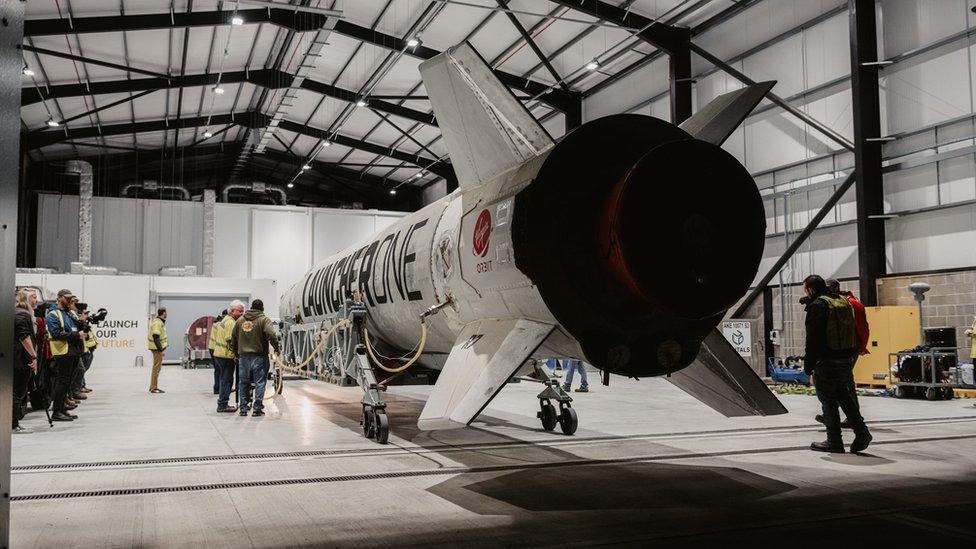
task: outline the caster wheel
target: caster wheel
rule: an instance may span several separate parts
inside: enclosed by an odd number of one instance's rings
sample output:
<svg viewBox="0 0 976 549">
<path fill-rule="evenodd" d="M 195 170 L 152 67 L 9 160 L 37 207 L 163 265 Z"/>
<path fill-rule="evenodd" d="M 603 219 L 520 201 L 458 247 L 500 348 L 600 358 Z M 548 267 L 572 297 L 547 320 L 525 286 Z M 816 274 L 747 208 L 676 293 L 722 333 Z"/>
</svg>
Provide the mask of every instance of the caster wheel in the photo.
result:
<svg viewBox="0 0 976 549">
<path fill-rule="evenodd" d="M 947 387 L 943 389 L 943 398 L 946 400 L 952 400 L 954 397 L 954 392 L 953 388 L 949 387 Z"/>
<path fill-rule="evenodd" d="M 938 388 L 934 387 L 930 387 L 925 390 L 925 398 L 930 401 L 939 400 L 941 396 L 942 391 Z"/>
<path fill-rule="evenodd" d="M 361 421 L 364 435 L 367 438 L 374 438 L 375 434 L 375 426 L 372 413 L 364 409 L 362 413 L 362 417 Z"/>
<path fill-rule="evenodd" d="M 389 432 L 389 421 L 385 412 L 378 411 L 374 413 L 373 419 L 375 430 L 375 440 L 381 444 L 385 444 L 388 442 Z"/>
<path fill-rule="evenodd" d="M 555 407 L 551 404 L 547 403 L 542 405 L 542 409 L 536 416 L 541 419 L 543 429 L 547 431 L 553 431 L 558 421 L 558 419 Z"/>
<path fill-rule="evenodd" d="M 567 406 L 562 409 L 559 419 L 560 428 L 565 435 L 572 435 L 576 432 L 578 425 L 578 420 L 577 415 L 574 409 Z"/>
<path fill-rule="evenodd" d="M 895 398 L 901 399 L 905 398 L 909 395 L 908 394 L 905 387 L 900 386 L 896 386 L 895 389 L 894 394 Z"/>
</svg>

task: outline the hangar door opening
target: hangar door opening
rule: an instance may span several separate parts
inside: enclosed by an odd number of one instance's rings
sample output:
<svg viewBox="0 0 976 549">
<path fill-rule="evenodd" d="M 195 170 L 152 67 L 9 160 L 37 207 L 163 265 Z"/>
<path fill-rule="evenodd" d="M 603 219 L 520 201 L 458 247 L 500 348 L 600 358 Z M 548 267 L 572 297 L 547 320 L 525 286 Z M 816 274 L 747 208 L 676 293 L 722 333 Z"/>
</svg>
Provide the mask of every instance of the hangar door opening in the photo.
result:
<svg viewBox="0 0 976 549">
<path fill-rule="evenodd" d="M 168 315 L 166 323 L 169 345 L 164 355 L 164 363 L 179 363 L 183 352 L 185 332 L 192 322 L 203 316 L 217 316 L 222 310 L 226 309 L 232 300 L 237 299 L 243 301 L 247 307 L 250 302 L 250 295 L 169 295 L 161 294 L 158 300 L 159 306 L 166 307 Z"/>
</svg>

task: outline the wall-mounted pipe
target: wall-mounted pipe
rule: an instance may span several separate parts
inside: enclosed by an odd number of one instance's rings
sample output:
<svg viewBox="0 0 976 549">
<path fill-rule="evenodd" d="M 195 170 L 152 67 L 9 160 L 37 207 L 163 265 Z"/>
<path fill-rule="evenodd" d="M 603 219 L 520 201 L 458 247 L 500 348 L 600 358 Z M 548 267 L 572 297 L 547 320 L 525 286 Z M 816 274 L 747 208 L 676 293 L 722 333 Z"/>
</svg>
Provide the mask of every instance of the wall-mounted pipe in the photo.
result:
<svg viewBox="0 0 976 549">
<path fill-rule="evenodd" d="M 222 190 L 222 199 L 225 203 L 229 201 L 229 194 L 231 190 L 244 190 L 256 193 L 277 193 L 280 197 L 280 201 L 279 205 L 287 205 L 287 194 L 284 188 L 280 186 L 271 185 L 261 182 L 253 182 L 249 184 L 226 184 Z"/>
<path fill-rule="evenodd" d="M 122 188 L 121 194 L 122 198 L 128 196 L 129 192 L 134 189 L 140 189 L 148 191 L 170 190 L 179 192 L 184 200 L 190 200 L 191 196 L 189 190 L 183 186 L 162 184 L 155 181 L 145 181 L 141 183 L 134 183 L 126 185 Z"/>
<path fill-rule="evenodd" d="M 66 163 L 66 172 L 79 175 L 79 221 L 78 261 L 84 265 L 90 264 L 91 260 L 92 238 L 92 212 L 93 190 L 93 177 L 91 164 L 81 160 L 71 160 Z"/>
</svg>

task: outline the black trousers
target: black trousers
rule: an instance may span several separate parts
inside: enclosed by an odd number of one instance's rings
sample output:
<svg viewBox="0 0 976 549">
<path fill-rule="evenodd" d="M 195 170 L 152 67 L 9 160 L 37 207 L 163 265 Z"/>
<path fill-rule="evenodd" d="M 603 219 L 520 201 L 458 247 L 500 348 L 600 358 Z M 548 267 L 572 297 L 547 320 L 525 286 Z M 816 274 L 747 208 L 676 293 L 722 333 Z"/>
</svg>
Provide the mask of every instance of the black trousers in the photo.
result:
<svg viewBox="0 0 976 549">
<path fill-rule="evenodd" d="M 29 382 L 31 374 L 31 369 L 26 366 L 15 365 L 13 369 L 12 400 L 13 404 L 12 427 L 15 428 L 19 425 L 19 420 L 24 418 L 24 401 L 26 397 Z"/>
<path fill-rule="evenodd" d="M 815 367 L 814 378 L 817 396 L 821 403 L 828 441 L 835 443 L 842 443 L 839 408 L 843 410 L 856 434 L 868 433 L 868 429 L 860 413 L 853 373 L 854 359 L 850 360 L 838 360 L 822 361 Z"/>
<path fill-rule="evenodd" d="M 54 379 L 52 399 L 54 412 L 62 412 L 66 411 L 65 400 L 68 395 L 72 379 L 78 369 L 81 359 L 77 356 L 62 355 L 54 358 Z"/>
</svg>

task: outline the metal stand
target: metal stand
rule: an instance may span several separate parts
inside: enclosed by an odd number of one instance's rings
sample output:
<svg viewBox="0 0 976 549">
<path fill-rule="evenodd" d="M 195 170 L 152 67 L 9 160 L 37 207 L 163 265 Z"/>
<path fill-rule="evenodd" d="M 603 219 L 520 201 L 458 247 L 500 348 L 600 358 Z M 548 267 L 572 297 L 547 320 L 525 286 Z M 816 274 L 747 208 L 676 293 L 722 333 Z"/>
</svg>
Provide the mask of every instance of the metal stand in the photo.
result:
<svg viewBox="0 0 976 549">
<path fill-rule="evenodd" d="M 896 398 L 905 398 L 911 396 L 923 396 L 928 400 L 951 400 L 954 396 L 954 387 L 959 387 L 954 382 L 940 381 L 944 378 L 940 375 L 939 358 L 950 356 L 957 357 L 955 350 L 946 350 L 934 348 L 924 352 L 902 352 L 889 354 L 889 366 L 891 365 L 893 356 L 898 367 L 899 379 L 896 383 L 891 379 Z M 904 358 L 918 358 L 920 362 L 920 371 L 921 379 L 917 381 L 901 381 L 901 366 Z M 926 381 L 926 373 L 930 375 L 930 381 Z"/>
<path fill-rule="evenodd" d="M 362 327 L 366 317 L 366 308 L 361 301 L 347 300 L 339 311 L 316 324 L 290 324 L 283 327 L 284 341 L 282 356 L 287 360 L 295 363 L 304 361 L 318 347 L 320 335 L 342 322 L 348 320 L 347 324 L 333 330 L 321 350 L 306 367 L 295 373 L 300 377 L 330 382 L 342 386 L 358 386 L 363 390 L 361 424 L 365 436 L 381 444 L 387 444 L 389 435 L 389 422 L 386 412 L 386 404 L 381 395 L 387 388 L 377 380 L 361 339 Z"/>
<path fill-rule="evenodd" d="M 547 431 L 553 431 L 558 423 L 564 434 L 571 435 L 576 432 L 578 425 L 578 420 L 576 412 L 571 406 L 572 399 L 566 391 L 562 389 L 558 378 L 551 374 L 546 367 L 535 361 L 533 378 L 524 378 L 542 382 L 546 387 L 538 396 L 541 410 L 537 413 L 537 417 L 541 420 L 543 428 Z M 558 413 L 552 402 L 557 402 L 559 409 Z"/>
</svg>

